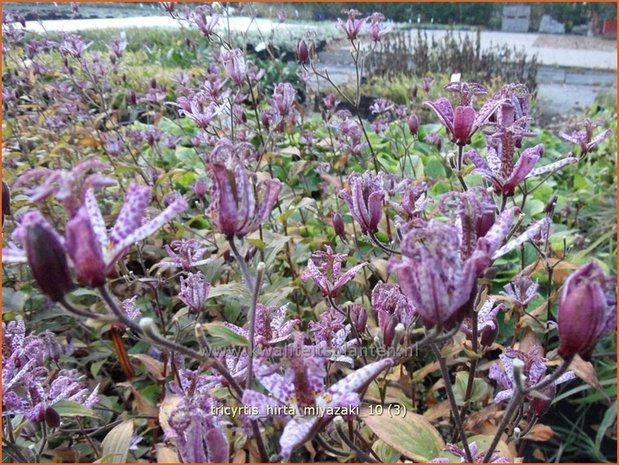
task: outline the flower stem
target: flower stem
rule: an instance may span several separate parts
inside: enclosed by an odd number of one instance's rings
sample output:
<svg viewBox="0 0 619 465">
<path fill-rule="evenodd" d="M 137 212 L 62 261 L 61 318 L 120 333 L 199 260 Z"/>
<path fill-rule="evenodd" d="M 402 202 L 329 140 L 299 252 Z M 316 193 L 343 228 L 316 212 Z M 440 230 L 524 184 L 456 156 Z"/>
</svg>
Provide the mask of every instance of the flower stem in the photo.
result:
<svg viewBox="0 0 619 465">
<path fill-rule="evenodd" d="M 244 258 L 240 254 L 235 244 L 233 237 L 228 239 L 229 244 L 232 252 L 240 266 L 241 272 L 248 288 L 253 295 L 254 289 L 254 283 L 248 268 L 247 263 Z"/>
<path fill-rule="evenodd" d="M 402 252 L 390 248 L 381 243 L 376 237 L 374 233 L 369 233 L 369 236 L 372 242 L 378 247 L 391 255 L 394 254 L 400 255 L 401 253 Z"/>
<path fill-rule="evenodd" d="M 573 356 L 564 359 L 562 364 L 551 376 L 547 377 L 535 385 L 525 389 L 514 389 L 515 394 L 510 401 L 503 416 L 496 433 L 490 446 L 486 453 L 483 462 L 489 462 L 497 446 L 501 436 L 511 419 L 514 413 L 527 395 L 536 390 L 540 390 L 555 382 L 560 376 L 566 372 L 573 358 Z"/>
<path fill-rule="evenodd" d="M 137 324 L 128 317 L 125 312 L 121 310 L 111 294 L 105 285 L 101 285 L 98 289 L 107 306 L 118 319 L 118 320 L 124 324 L 137 334 L 141 334 L 142 330 L 138 324 Z"/>
<path fill-rule="evenodd" d="M 444 382 L 452 414 L 456 428 L 460 437 L 467 460 L 469 463 L 473 463 L 473 459 L 470 450 L 463 423 L 460 417 L 458 407 L 449 377 L 449 373 L 445 358 L 441 354 L 437 344 L 431 344 L 432 351 L 439 364 Z"/>
<path fill-rule="evenodd" d="M 265 265 L 262 261 L 257 266 L 256 280 L 253 293 L 251 305 L 248 317 L 249 323 L 248 352 L 249 358 L 246 382 L 246 389 L 250 389 L 253 379 L 253 361 L 255 349 L 255 329 L 256 323 L 257 303 L 263 278 L 264 277 Z"/>
</svg>

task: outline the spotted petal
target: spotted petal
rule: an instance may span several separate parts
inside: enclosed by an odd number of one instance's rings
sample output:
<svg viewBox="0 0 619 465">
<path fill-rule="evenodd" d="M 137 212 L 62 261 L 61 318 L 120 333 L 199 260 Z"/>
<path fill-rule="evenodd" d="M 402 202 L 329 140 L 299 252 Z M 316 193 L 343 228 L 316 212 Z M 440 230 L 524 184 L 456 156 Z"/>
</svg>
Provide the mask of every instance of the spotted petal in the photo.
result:
<svg viewBox="0 0 619 465">
<path fill-rule="evenodd" d="M 280 439 L 281 457 L 285 462 L 289 458 L 293 450 L 309 440 L 312 434 L 314 428 L 321 419 L 318 417 L 296 417 L 287 424 Z"/>
<path fill-rule="evenodd" d="M 149 186 L 139 185 L 135 183 L 131 183 L 129 187 L 122 207 L 118 216 L 115 224 L 110 234 L 111 241 L 115 244 L 120 242 L 127 237 L 141 225 L 147 207 L 151 200 L 151 190 Z M 93 228 L 96 226 L 93 223 Z"/>
<path fill-rule="evenodd" d="M 574 157 L 567 157 L 567 158 L 557 161 L 541 167 L 535 169 L 531 171 L 527 178 L 537 176 L 542 174 L 549 173 L 557 171 L 565 166 L 567 166 L 578 162 L 578 158 Z"/>
<path fill-rule="evenodd" d="M 326 391 L 335 397 L 338 395 L 344 395 L 350 392 L 357 392 L 370 382 L 373 379 L 383 370 L 392 366 L 393 364 L 393 359 L 387 358 L 369 364 L 357 370 L 333 385 Z"/>
</svg>

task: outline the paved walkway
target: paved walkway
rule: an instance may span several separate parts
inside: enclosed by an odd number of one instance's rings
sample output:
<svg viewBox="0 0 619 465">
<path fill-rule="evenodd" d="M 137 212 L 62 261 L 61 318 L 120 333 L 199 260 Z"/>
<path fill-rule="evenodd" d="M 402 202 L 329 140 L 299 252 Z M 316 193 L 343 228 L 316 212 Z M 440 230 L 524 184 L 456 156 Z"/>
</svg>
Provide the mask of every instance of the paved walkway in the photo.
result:
<svg viewBox="0 0 619 465">
<path fill-rule="evenodd" d="M 617 70 L 617 55 L 615 42 L 615 50 L 586 50 L 569 47 L 561 47 L 562 36 L 553 36 L 552 46 L 545 46 L 543 42 L 544 35 L 533 33 L 508 33 L 497 31 L 482 31 L 481 36 L 481 42 L 483 49 L 494 45 L 507 44 L 525 48 L 529 54 L 538 54 L 539 62 L 544 65 L 567 67 L 580 67 L 589 69 L 612 70 Z M 48 20 L 41 23 L 33 22 L 27 22 L 27 29 L 34 31 L 76 31 L 94 29 L 144 27 L 178 28 L 178 22 L 168 16 L 149 16 L 145 17 L 105 19 Z M 280 30 L 298 28 L 300 24 L 291 22 L 281 23 L 264 18 L 258 18 L 253 21 L 248 17 L 230 17 L 230 26 L 233 30 L 244 31 L 253 28 L 259 28 L 263 33 L 267 33 L 276 28 Z M 439 38 L 448 32 L 441 30 L 426 30 L 429 37 L 435 36 Z M 565 36 L 567 42 L 579 40 L 573 36 Z M 469 31 L 457 32 L 463 35 L 477 33 Z M 301 28 L 311 27 L 311 23 L 302 23 Z M 416 34 L 416 29 L 410 33 Z"/>
</svg>

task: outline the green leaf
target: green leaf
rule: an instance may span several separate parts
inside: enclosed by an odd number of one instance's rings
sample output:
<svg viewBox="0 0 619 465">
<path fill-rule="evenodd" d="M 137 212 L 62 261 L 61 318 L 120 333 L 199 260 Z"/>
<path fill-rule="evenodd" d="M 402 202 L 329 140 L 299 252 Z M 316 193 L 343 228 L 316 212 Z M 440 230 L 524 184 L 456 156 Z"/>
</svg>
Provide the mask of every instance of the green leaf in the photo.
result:
<svg viewBox="0 0 619 465">
<path fill-rule="evenodd" d="M 90 408 L 86 407 L 79 403 L 74 401 L 66 400 L 61 400 L 51 405 L 61 417 L 85 417 L 98 418 L 98 415 Z"/>
<path fill-rule="evenodd" d="M 133 420 L 127 420 L 113 428 L 102 441 L 101 456 L 95 463 L 126 463 L 134 429 Z"/>
<path fill-rule="evenodd" d="M 247 346 L 247 339 L 242 336 L 237 334 L 225 326 L 220 322 L 214 322 L 210 323 L 207 323 L 202 326 L 207 333 L 215 339 L 212 345 L 216 347 L 239 346 Z"/>
<path fill-rule="evenodd" d="M 616 422 L 617 412 L 617 404 L 616 399 L 612 404 L 606 411 L 603 418 L 596 435 L 595 443 L 597 451 L 600 451 L 602 441 L 605 435 L 607 430 Z"/>
<path fill-rule="evenodd" d="M 244 285 L 240 283 L 236 282 L 231 282 L 233 283 L 224 284 L 212 287 L 209 293 L 209 298 L 234 295 L 238 296 L 241 298 L 245 298 L 249 297 L 249 293 Z"/>
<path fill-rule="evenodd" d="M 458 405 L 460 406 L 464 405 L 464 400 L 469 377 L 469 372 L 458 372 L 456 375 L 456 381 L 454 387 L 454 394 Z M 473 388 L 470 400 L 472 403 L 480 400 L 487 396 L 490 388 L 486 382 L 479 378 L 475 378 L 473 381 Z"/>
<path fill-rule="evenodd" d="M 373 444 L 373 449 L 382 462 L 387 463 L 394 463 L 398 461 L 401 454 L 398 451 L 391 447 L 381 439 L 379 439 Z"/>
<path fill-rule="evenodd" d="M 445 445 L 441 436 L 434 426 L 424 417 L 411 411 L 403 410 L 404 416 L 392 415 L 386 406 L 381 414 L 370 414 L 369 409 L 364 408 L 361 413 L 361 417 L 369 428 L 382 440 L 388 445 L 403 455 L 415 461 L 427 462 L 437 457 Z"/>
<path fill-rule="evenodd" d="M 425 167 L 425 171 L 427 176 L 434 179 L 441 178 L 446 176 L 446 172 L 442 162 L 435 157 L 430 157 L 427 162 Z"/>
</svg>

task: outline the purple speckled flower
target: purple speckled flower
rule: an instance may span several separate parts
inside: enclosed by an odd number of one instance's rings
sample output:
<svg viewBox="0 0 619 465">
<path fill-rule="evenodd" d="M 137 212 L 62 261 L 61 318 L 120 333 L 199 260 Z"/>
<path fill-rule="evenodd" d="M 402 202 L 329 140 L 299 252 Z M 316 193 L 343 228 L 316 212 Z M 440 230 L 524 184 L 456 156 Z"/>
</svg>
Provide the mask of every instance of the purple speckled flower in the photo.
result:
<svg viewBox="0 0 619 465">
<path fill-rule="evenodd" d="M 257 304 L 256 309 L 255 343 L 258 345 L 268 346 L 290 339 L 293 334 L 295 326 L 300 325 L 300 320 L 296 319 L 286 320 L 287 304 L 280 307 L 274 307 L 261 304 Z M 249 337 L 249 331 L 236 325 L 226 322 L 224 325 L 234 332 L 248 339 Z"/>
<path fill-rule="evenodd" d="M 610 129 L 606 129 L 594 137 L 593 134 L 593 130 L 597 125 L 588 119 L 581 123 L 582 131 L 574 131 L 570 134 L 566 134 L 565 132 L 559 132 L 559 136 L 565 140 L 579 146 L 581 151 L 581 155 L 584 155 L 596 149 L 598 145 L 610 136 L 612 132 Z"/>
<path fill-rule="evenodd" d="M 317 353 L 325 354 L 329 361 L 345 363 L 351 366 L 354 366 L 354 361 L 348 354 L 349 350 L 358 344 L 358 340 L 347 341 L 351 333 L 351 325 L 345 323 L 345 318 L 343 314 L 339 313 L 331 308 L 329 308 L 320 314 L 319 322 L 310 321 L 309 325 L 310 331 L 314 332 Z"/>
<path fill-rule="evenodd" d="M 3 343 L 5 348 L 3 360 L 2 375 L 3 416 L 23 414 L 27 419 L 33 422 L 45 421 L 49 410 L 57 401 L 70 400 L 90 408 L 98 401 L 98 386 L 91 391 L 76 371 L 63 369 L 58 371 L 50 366 L 52 361 L 58 361 L 54 350 L 49 350 L 58 345 L 54 335 L 49 332 L 39 336 L 27 335 L 24 322 L 20 320 L 2 324 Z"/>
<path fill-rule="evenodd" d="M 270 396 L 251 390 L 245 390 L 243 397 L 243 405 L 257 407 L 259 414 L 251 417 L 257 419 L 271 416 L 266 407 L 273 407 L 276 411 L 284 407 L 282 416 L 288 420 L 280 439 L 281 455 L 284 460 L 289 458 L 292 450 L 309 440 L 313 430 L 318 421 L 326 417 L 316 412 L 310 415 L 307 409 L 313 407 L 331 407 L 352 408 L 360 405 L 359 391 L 363 388 L 383 370 L 392 366 L 392 359 L 384 359 L 364 366 L 327 388 L 325 384 L 325 359 L 304 355 L 303 335 L 298 333 L 289 357 L 290 367 L 285 368 L 283 375 L 279 373 L 280 367 L 267 365 L 261 362 L 256 362 L 256 376 Z"/>
<path fill-rule="evenodd" d="M 477 276 L 491 262 L 487 252 L 477 248 L 468 259 L 464 259 L 460 249 L 459 232 L 456 226 L 431 220 L 424 228 L 414 229 L 405 236 L 402 245 L 402 260 L 392 260 L 390 267 L 398 273 L 401 289 L 408 298 L 428 329 L 437 326 L 450 329 L 462 319 L 468 310 L 468 303 L 474 290 Z"/>
<path fill-rule="evenodd" d="M 116 185 L 115 179 L 98 174 L 102 171 L 112 170 L 111 166 L 93 158 L 87 158 L 76 165 L 70 170 L 42 168 L 38 168 L 28 171 L 19 177 L 13 185 L 13 189 L 22 188 L 29 197 L 29 201 L 34 203 L 42 201 L 53 195 L 57 199 L 61 202 L 70 216 L 74 215 L 83 202 L 83 197 L 89 189 L 99 190 L 105 187 Z"/>
<path fill-rule="evenodd" d="M 337 296 L 341 287 L 354 278 L 358 271 L 366 265 L 365 263 L 358 264 L 347 271 L 343 273 L 342 266 L 348 256 L 344 254 L 336 254 L 328 245 L 325 252 L 320 251 L 313 254 L 312 258 L 308 261 L 308 270 L 302 274 L 302 280 L 312 279 L 318 286 L 324 296 L 333 297 Z"/>
<path fill-rule="evenodd" d="M 156 266 L 167 268 L 181 268 L 185 271 L 189 271 L 193 267 L 204 265 L 210 263 L 212 259 L 202 259 L 207 250 L 200 242 L 194 239 L 184 239 L 173 241 L 164 247 L 171 260 L 160 261 Z"/>
<path fill-rule="evenodd" d="M 504 294 L 516 303 L 524 308 L 526 308 L 533 298 L 538 295 L 537 290 L 539 286 L 538 283 L 532 281 L 530 277 L 528 276 L 519 275 L 514 278 L 512 282 L 504 286 L 505 292 Z"/>
<path fill-rule="evenodd" d="M 495 306 L 495 299 L 490 297 L 479 310 L 477 316 L 477 333 L 482 346 L 490 346 L 498 334 L 499 326 L 497 316 L 499 312 L 505 310 L 505 304 L 500 304 Z M 462 326 L 462 330 L 466 335 L 468 339 L 471 339 L 473 334 L 473 318 L 464 318 Z"/>
<path fill-rule="evenodd" d="M 233 49 L 223 53 L 222 58 L 227 74 L 234 83 L 238 85 L 242 85 L 247 74 L 247 65 L 245 60 L 245 56 L 242 50 L 238 49 Z"/>
<path fill-rule="evenodd" d="M 467 94 L 462 90 L 461 95 L 462 103 L 454 108 L 447 98 L 442 97 L 433 102 L 425 102 L 437 115 L 447 130 L 452 141 L 459 146 L 463 146 L 469 144 L 474 133 L 484 125 L 498 108 L 502 101 L 492 99 L 482 106 L 480 110 L 476 112 L 470 103 L 470 97 L 471 93 Z M 468 102 L 463 96 L 469 95 Z"/>
<path fill-rule="evenodd" d="M 382 185 L 382 178 L 373 174 L 368 171 L 363 174 L 353 174 L 349 176 L 350 192 L 346 190 L 340 190 L 339 195 L 348 205 L 351 214 L 360 225 L 363 233 L 377 233 L 383 210 L 384 191 Z"/>
<path fill-rule="evenodd" d="M 281 182 L 276 179 L 268 179 L 260 183 L 256 192 L 250 180 L 246 167 L 237 162 L 230 170 L 222 163 L 215 162 L 209 165 L 209 170 L 213 179 L 211 202 L 208 212 L 216 228 L 229 239 L 235 237 L 242 238 L 254 231 L 267 220 L 278 199 L 282 186 Z"/>
<path fill-rule="evenodd" d="M 372 291 L 371 301 L 372 307 L 377 312 L 379 326 L 384 332 L 389 324 L 390 320 L 395 320 L 396 324 L 401 322 L 406 328 L 410 325 L 415 315 L 415 308 L 408 299 L 401 291 L 399 287 L 393 284 L 385 283 L 378 283 Z"/>
<path fill-rule="evenodd" d="M 351 41 L 355 41 L 358 37 L 366 23 L 367 19 L 368 18 L 358 19 L 358 17 L 361 13 L 357 10 L 351 9 L 343 12 L 348 15 L 348 19 L 344 23 L 339 17 L 337 20 L 337 27 L 346 33 L 347 38 Z"/>
<path fill-rule="evenodd" d="M 508 348 L 504 353 L 499 356 L 500 363 L 496 363 L 490 367 L 489 377 L 497 382 L 501 390 L 495 395 L 495 402 L 500 402 L 511 399 L 514 395 L 515 383 L 513 369 L 513 360 L 518 359 L 524 362 L 524 367 L 525 387 L 531 387 L 541 382 L 546 378 L 547 360 L 544 356 L 543 348 L 537 345 L 526 352 Z M 558 378 L 554 383 L 555 386 L 575 378 L 575 373 L 568 371 Z M 532 395 L 528 395 L 526 399 L 530 402 L 534 402 L 537 398 Z"/>
<path fill-rule="evenodd" d="M 531 148 L 525 149 L 521 154 L 516 163 L 512 166 L 512 159 L 504 154 L 499 156 L 493 147 L 488 146 L 486 150 L 486 161 L 481 157 L 477 150 L 473 149 L 464 154 L 464 158 L 470 160 L 476 168 L 476 172 L 492 182 L 496 192 L 500 192 L 507 196 L 512 196 L 517 186 L 526 179 L 543 174 L 554 172 L 566 166 L 577 162 L 579 160 L 575 157 L 567 157 L 536 169 L 535 166 L 545 151 L 543 144 L 539 144 Z"/>
<path fill-rule="evenodd" d="M 210 284 L 202 273 L 198 271 L 197 273 L 188 273 L 187 277 L 180 276 L 180 291 L 178 295 L 179 299 L 188 306 L 193 313 L 198 313 L 204 310 L 210 290 Z"/>
<path fill-rule="evenodd" d="M 219 403 L 207 394 L 200 394 L 189 397 L 183 397 L 169 417 L 168 421 L 171 431 L 167 438 L 175 438 L 177 451 L 180 461 L 184 463 L 227 463 L 229 459 L 229 444 L 220 418 L 214 414 Z"/>
</svg>

